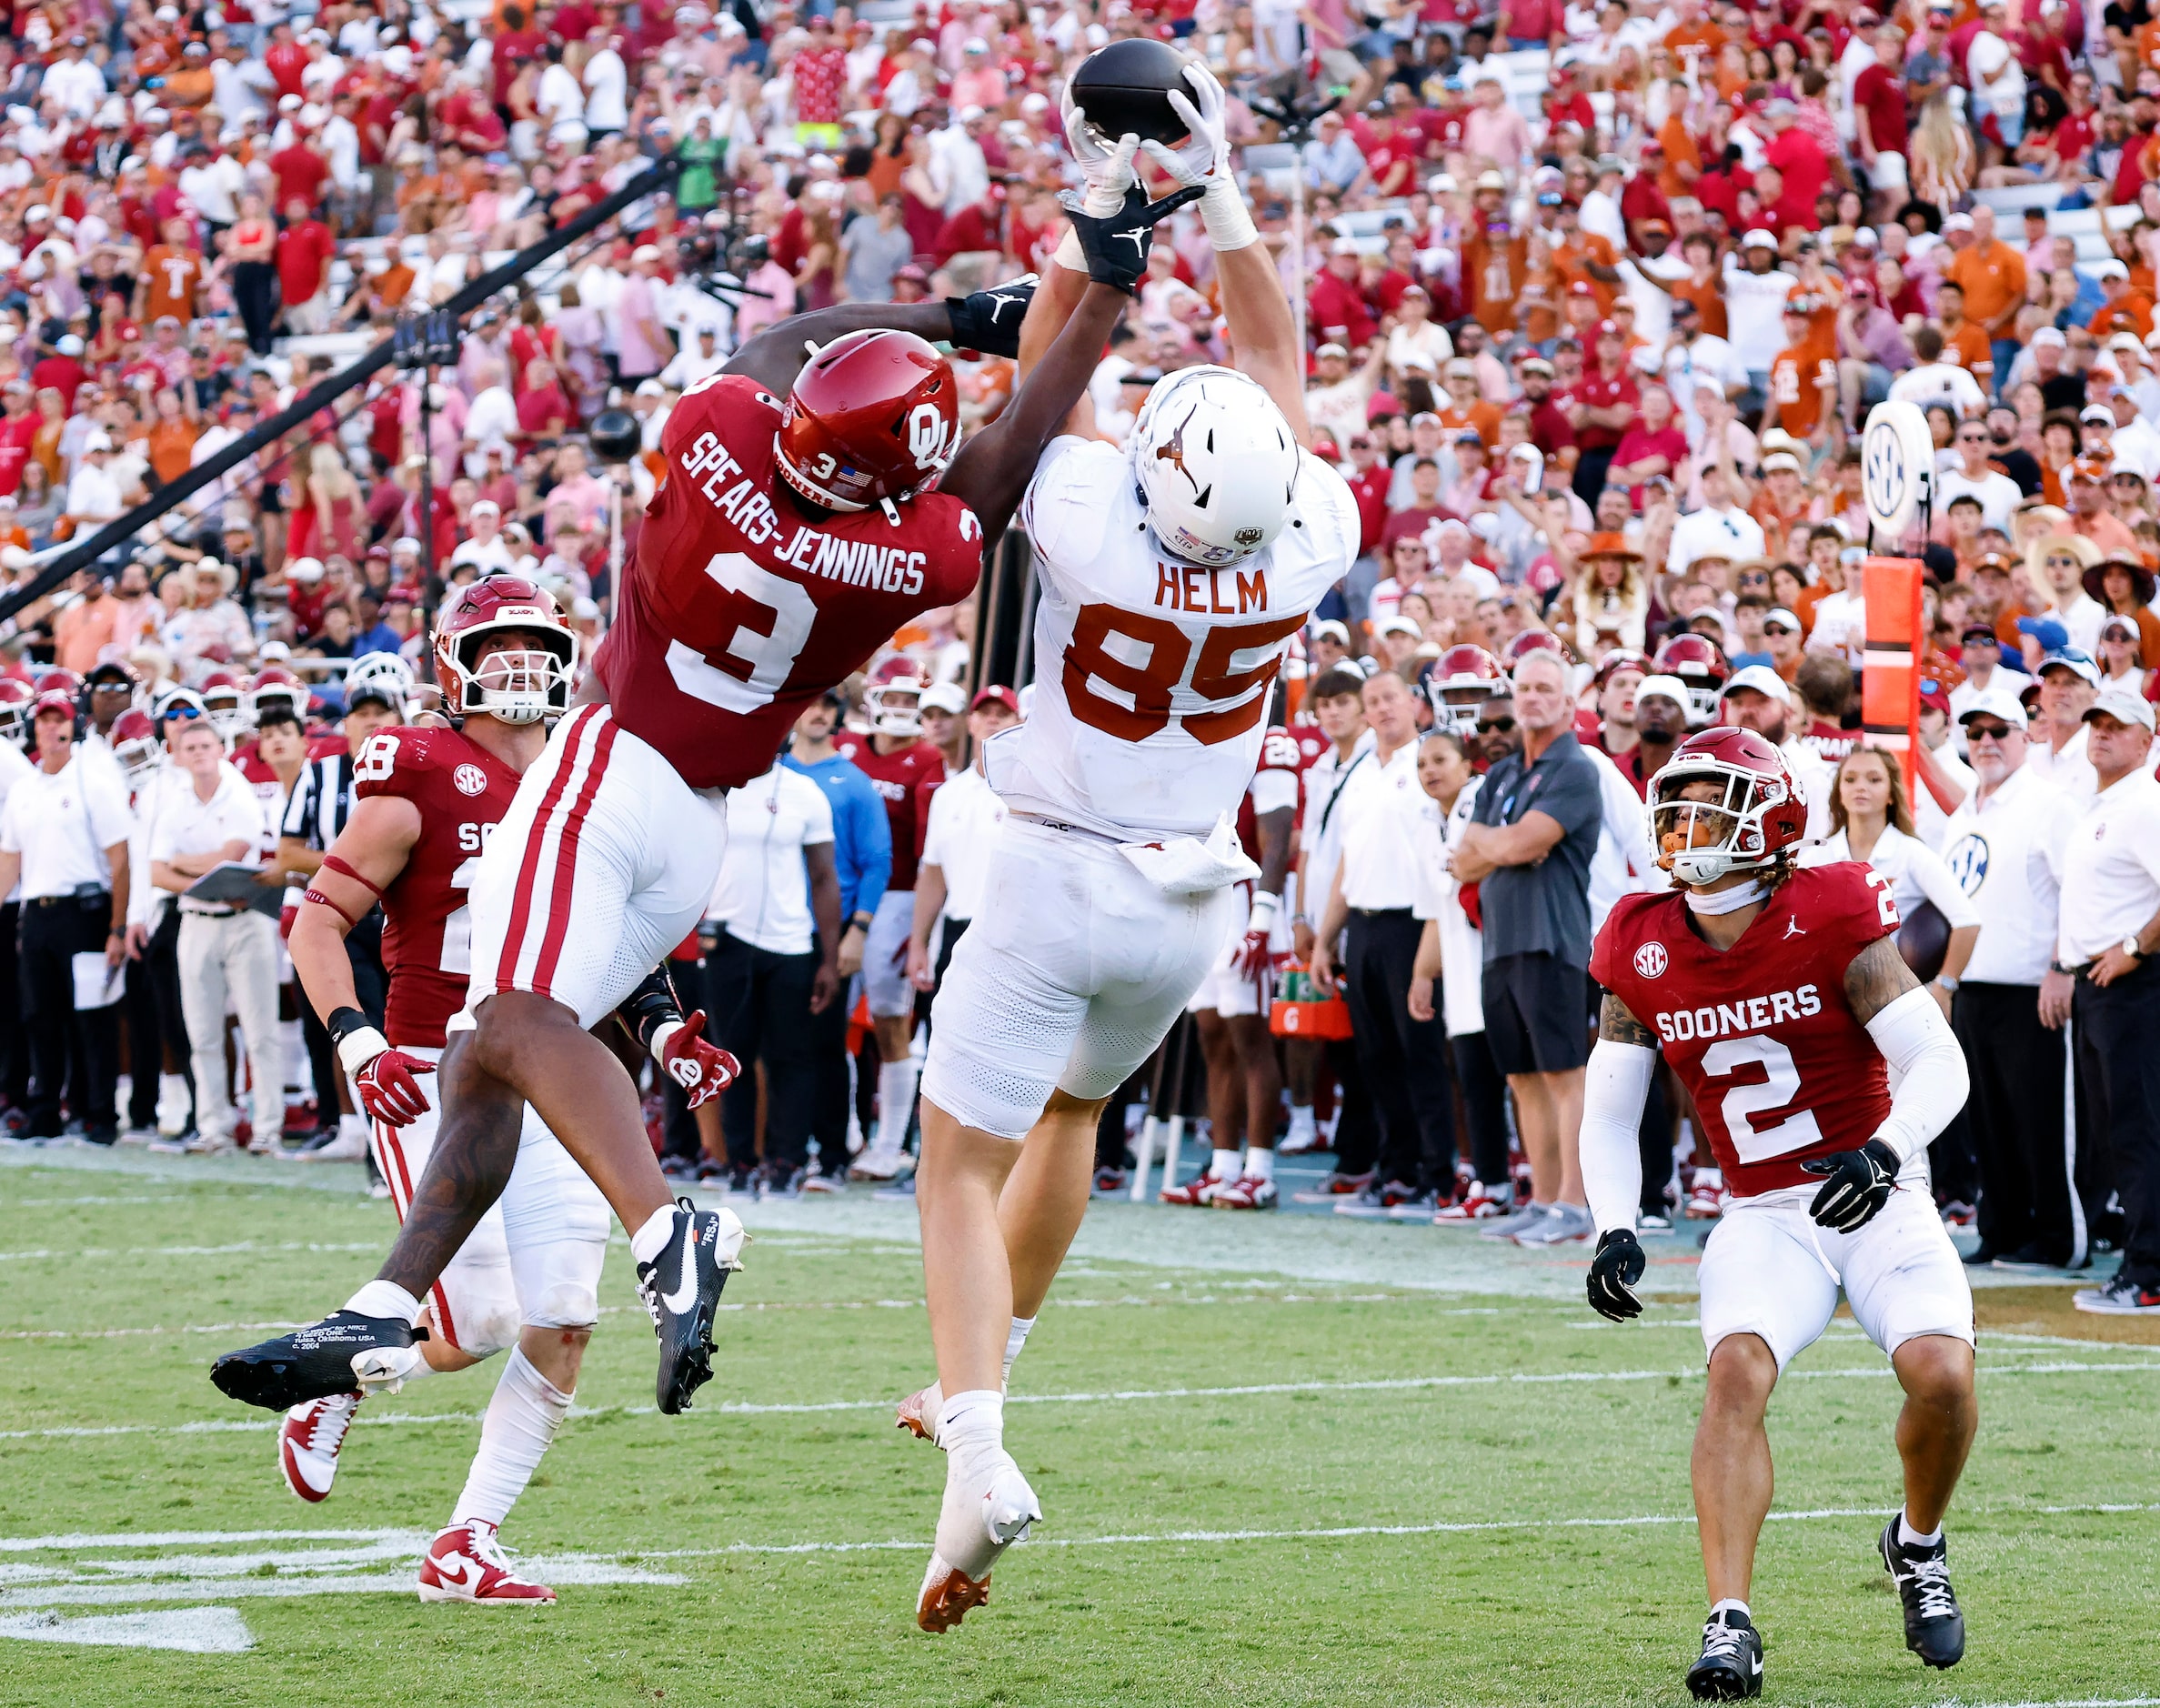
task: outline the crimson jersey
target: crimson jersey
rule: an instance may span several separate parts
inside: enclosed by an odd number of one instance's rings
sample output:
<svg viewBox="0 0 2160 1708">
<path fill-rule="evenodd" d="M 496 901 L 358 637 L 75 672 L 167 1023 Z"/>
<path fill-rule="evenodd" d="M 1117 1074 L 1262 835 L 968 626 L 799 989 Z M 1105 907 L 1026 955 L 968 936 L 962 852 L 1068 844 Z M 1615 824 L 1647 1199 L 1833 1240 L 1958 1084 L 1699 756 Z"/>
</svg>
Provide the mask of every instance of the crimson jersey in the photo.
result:
<svg viewBox="0 0 2160 1708">
<path fill-rule="evenodd" d="M 358 799 L 388 795 L 410 800 L 419 811 L 422 829 L 402 871 L 383 894 L 383 959 L 389 977 L 384 1032 L 392 1046 L 442 1047 L 446 1022 L 465 1005 L 470 971 L 471 927 L 466 895 L 487 840 L 516 796 L 520 775 L 457 729 L 400 726 L 383 728 L 369 738 L 355 762 L 354 792 Z"/>
<path fill-rule="evenodd" d="M 1253 781 L 1241 799 L 1236 825 L 1238 838 L 1247 855 L 1258 862 L 1261 854 L 1258 829 L 1259 807 L 1254 797 L 1257 790 L 1269 796 L 1268 810 L 1280 809 L 1281 803 L 1272 790 L 1262 789 L 1261 779 L 1269 773 L 1286 774 L 1291 781 L 1294 847 L 1295 815 L 1301 807 L 1303 772 L 1318 753 L 1307 753 L 1306 747 L 1291 729 L 1272 725 L 1265 732 Z M 1321 750 L 1329 745 L 1321 738 Z"/>
<path fill-rule="evenodd" d="M 899 506 L 897 526 L 881 507 L 810 518 L 776 473 L 774 449 L 783 403 L 748 377 L 721 374 L 689 388 L 670 414 L 661 437 L 668 477 L 653 499 L 622 582 L 615 620 L 594 660 L 618 722 L 658 749 L 692 788 L 738 787 L 769 769 L 799 713 L 829 688 L 862 666 L 878 647 L 919 612 L 955 602 L 972 589 L 980 570 L 982 527 L 959 498 L 932 491 Z"/>
<path fill-rule="evenodd" d="M 886 807 L 891 831 L 892 855 L 887 891 L 910 891 L 915 888 L 919 856 L 926 827 L 929 798 L 946 775 L 944 755 L 934 744 L 919 740 L 889 754 L 877 753 L 871 735 L 844 730 L 835 737 L 835 749 L 866 775 Z"/>
<path fill-rule="evenodd" d="M 1800 869 L 1778 889 L 1733 949 L 1721 953 L 1693 933 L 1678 891 L 1623 896 L 1596 938 L 1590 974 L 1658 1037 L 1663 1054 L 1687 1088 L 1730 1192 L 1743 1197 L 1812 1181 L 1800 1161 L 1861 1147 L 1874 1136 L 1891 1106 L 1884 1060 L 1846 1002 L 1844 980 L 1853 958 L 1901 924 L 1888 879 L 1862 862 L 1843 862 Z"/>
</svg>

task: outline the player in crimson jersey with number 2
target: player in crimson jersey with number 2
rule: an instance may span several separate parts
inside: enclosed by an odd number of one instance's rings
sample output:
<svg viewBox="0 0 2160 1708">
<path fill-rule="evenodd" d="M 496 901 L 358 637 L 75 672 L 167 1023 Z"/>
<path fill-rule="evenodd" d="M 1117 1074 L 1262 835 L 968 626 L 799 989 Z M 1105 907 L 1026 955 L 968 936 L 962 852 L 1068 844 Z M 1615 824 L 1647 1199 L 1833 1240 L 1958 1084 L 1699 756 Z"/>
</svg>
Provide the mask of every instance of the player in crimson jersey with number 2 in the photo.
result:
<svg viewBox="0 0 2160 1708">
<path fill-rule="evenodd" d="M 983 771 L 1009 809 L 979 909 L 938 996 L 921 1089 L 918 1195 L 938 1383 L 902 1403 L 902 1422 L 947 1449 L 947 1489 L 917 1613 L 924 1629 L 946 1630 L 986 1597 L 990 1565 L 1040 1512 L 1034 1492 L 1003 1443 L 1002 1381 L 1077 1230 L 1090 1193 L 1096 1125 L 1106 1099 L 1152 1054 L 1240 924 L 1235 884 L 1260 876 L 1231 826 L 1261 758 L 1267 698 L 1290 640 L 1357 556 L 1360 516 L 1343 478 L 1308 451 L 1301 355 L 1287 297 L 1230 171 L 1221 86 L 1193 65 L 1193 100 L 1170 95 L 1191 134 L 1179 153 L 1148 145 L 1170 176 L 1200 191 L 1231 338 L 1243 369 L 1191 367 L 1156 384 L 1126 446 L 1061 436 L 1045 449 L 1021 507 L 1040 589 L 1034 632 L 1039 677 L 1030 719 L 984 745 Z M 1027 374 L 1073 311 L 1082 276 L 1061 250 L 1031 308 L 1020 358 Z M 1131 151 L 1111 149 L 1070 108 L 1065 128 L 1095 196 L 1114 199 Z"/>
<path fill-rule="evenodd" d="M 220 1361 L 227 1393 L 332 1393 L 353 1384 L 334 1353 L 393 1374 L 419 1361 L 413 1329 L 423 1299 L 512 1177 L 527 1103 L 593 1180 L 630 1236 L 640 1296 L 660 1340 L 657 1407 L 674 1414 L 711 1374 L 713 1314 L 744 1234 L 732 1213 L 674 1204 L 646 1135 L 636 1084 L 590 1028 L 617 1008 L 696 926 L 711 895 L 725 842 L 724 792 L 767 771 L 799 714 L 914 615 L 966 596 L 1050 438 L 1080 397 L 1117 315 L 1142 275 L 1154 224 L 1197 191 L 1150 205 L 1136 188 L 1080 218 L 1090 282 L 1070 322 L 997 421 L 960 446 L 955 374 L 927 338 L 1016 355 L 1030 288 L 1007 286 L 937 305 L 846 305 L 785 321 L 748 343 L 720 373 L 685 391 L 661 437 L 668 477 L 652 503 L 591 678 L 528 769 L 471 878 L 471 979 L 438 1069 L 447 1110 L 437 1144 L 379 1276 L 325 1323 Z"/>
<path fill-rule="evenodd" d="M 1842 1293 L 1862 1330 L 1887 1354 L 1908 1397 L 1897 1427 L 1906 1502 L 1877 1542 L 1903 1601 L 1907 1643 L 1930 1666 L 1952 1666 L 1964 1653 L 1964 1623 L 1949 1582 L 1942 1522 L 1974 1434 L 1974 1312 L 1964 1269 L 1935 1211 L 1922 1152 L 1965 1100 L 1966 1064 L 1940 1010 L 1899 957 L 1890 881 L 1859 861 L 1796 868 L 1809 807 L 1779 750 L 1754 732 L 1720 726 L 1689 737 L 1651 782 L 1647 804 L 1652 840 L 1673 889 L 1622 898 L 1596 939 L 1590 972 L 1607 993 L 1589 1068 L 1581 1140 L 1582 1173 L 1601 1235 L 1589 1278 L 1590 1303 L 1615 1321 L 1637 1316 L 1645 1258 L 1633 1230 L 1641 1179 L 1637 1130 L 1659 1052 L 1684 1082 L 1733 1198 L 1702 1252 L 1699 1311 L 1710 1376 L 1692 1468 L 1711 1613 L 1687 1684 L 1699 1700 L 1733 1700 L 1760 1694 L 1763 1650 L 1747 1605 L 1757 1538 L 1772 1498 L 1773 1474 L 1763 1415 L 1780 1371 L 1826 1329 Z"/>
</svg>

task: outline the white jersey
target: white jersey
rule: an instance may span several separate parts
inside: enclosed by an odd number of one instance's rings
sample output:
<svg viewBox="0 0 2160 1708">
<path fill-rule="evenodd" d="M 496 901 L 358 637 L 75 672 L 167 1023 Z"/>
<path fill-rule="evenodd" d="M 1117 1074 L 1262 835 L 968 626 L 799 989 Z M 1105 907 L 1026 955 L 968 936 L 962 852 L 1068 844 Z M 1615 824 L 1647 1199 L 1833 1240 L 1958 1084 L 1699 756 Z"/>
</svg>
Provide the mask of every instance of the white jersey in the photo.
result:
<svg viewBox="0 0 2160 1708">
<path fill-rule="evenodd" d="M 1328 465 L 1302 452 L 1288 524 L 1271 546 L 1241 563 L 1211 569 L 1164 554 L 1149 529 L 1128 454 L 1114 445 L 1061 436 L 1048 447 L 1020 508 L 1041 587 L 1035 628 L 1036 688 L 1030 719 L 985 745 L 985 773 L 1009 807 L 1127 840 L 1209 833 L 1237 809 L 1254 775 L 1265 733 L 1267 699 L 1291 638 L 1357 556 L 1361 518 L 1346 482 Z"/>
</svg>

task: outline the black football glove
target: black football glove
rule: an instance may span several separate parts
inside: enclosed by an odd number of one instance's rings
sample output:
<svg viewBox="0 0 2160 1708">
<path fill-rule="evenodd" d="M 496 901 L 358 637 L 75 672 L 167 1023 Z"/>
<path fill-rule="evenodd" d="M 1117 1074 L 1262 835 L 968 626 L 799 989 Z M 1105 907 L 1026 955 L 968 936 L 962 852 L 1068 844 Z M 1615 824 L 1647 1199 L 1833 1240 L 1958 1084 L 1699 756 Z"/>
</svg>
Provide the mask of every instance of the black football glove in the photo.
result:
<svg viewBox="0 0 2160 1708">
<path fill-rule="evenodd" d="M 1131 296 L 1144 276 L 1154 227 L 1175 210 L 1200 197 L 1202 186 L 1187 186 L 1152 204 L 1137 183 L 1126 193 L 1121 209 L 1110 218 L 1095 218 L 1083 212 L 1080 192 L 1068 190 L 1060 198 L 1079 237 L 1092 281 L 1109 285 Z"/>
<path fill-rule="evenodd" d="M 1018 279 L 961 297 L 945 298 L 951 332 L 950 341 L 957 348 L 978 351 L 991 356 L 1016 358 L 1019 353 L 1020 327 L 1038 285 L 1038 276 L 1031 273 Z"/>
<path fill-rule="evenodd" d="M 1902 1164 L 1895 1151 L 1880 1139 L 1869 1140 L 1864 1148 L 1801 1162 L 1803 1172 L 1828 1177 L 1810 1206 L 1810 1214 L 1818 1224 L 1840 1233 L 1858 1231 L 1881 1211 L 1895 1189 L 1895 1180 Z"/>
<path fill-rule="evenodd" d="M 1601 1235 L 1588 1274 L 1587 1290 L 1589 1303 L 1599 1314 L 1613 1321 L 1624 1321 L 1641 1316 L 1643 1305 L 1632 1290 L 1646 1271 L 1646 1257 L 1633 1230 L 1613 1229 Z"/>
</svg>

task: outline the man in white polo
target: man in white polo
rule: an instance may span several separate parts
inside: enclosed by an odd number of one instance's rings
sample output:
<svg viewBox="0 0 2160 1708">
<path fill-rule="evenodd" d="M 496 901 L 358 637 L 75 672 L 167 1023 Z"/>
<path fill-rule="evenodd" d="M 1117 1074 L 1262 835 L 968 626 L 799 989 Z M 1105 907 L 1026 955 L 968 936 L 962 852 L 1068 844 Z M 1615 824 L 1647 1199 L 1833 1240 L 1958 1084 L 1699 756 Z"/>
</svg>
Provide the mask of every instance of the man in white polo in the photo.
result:
<svg viewBox="0 0 2160 1708">
<path fill-rule="evenodd" d="M 252 1080 L 252 1141 L 266 1150 L 278 1144 L 284 1116 L 283 1050 L 278 1023 L 277 934 L 275 920 L 250 909 L 191 897 L 185 892 L 221 863 L 258 861 L 266 832 L 264 804 L 240 773 L 226 765 L 222 739 L 206 718 L 182 727 L 171 741 L 171 756 L 186 784 L 167 789 L 148 839 L 152 883 L 179 897 L 178 960 L 182 1004 L 195 1076 L 196 1137 L 186 1148 L 198 1155 L 230 1151 L 236 1143 L 236 1116 L 227 1088 L 224 1022 L 228 1004 L 238 1018 Z"/>
<path fill-rule="evenodd" d="M 2155 716 L 2153 704 L 2125 687 L 2111 686 L 2100 691 L 2084 713 L 2097 792 L 2069 836 L 2065 853 L 2057 966 L 2075 973 L 2074 1039 L 2080 1125 L 2105 1158 L 2105 1181 L 2093 1181 L 2087 1207 L 2112 1184 L 2125 1216 L 2124 1259 L 2113 1281 L 2073 1295 L 2076 1309 L 2095 1313 L 2160 1316 L 2160 784 L 2151 772 Z"/>
</svg>

